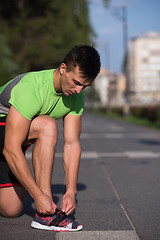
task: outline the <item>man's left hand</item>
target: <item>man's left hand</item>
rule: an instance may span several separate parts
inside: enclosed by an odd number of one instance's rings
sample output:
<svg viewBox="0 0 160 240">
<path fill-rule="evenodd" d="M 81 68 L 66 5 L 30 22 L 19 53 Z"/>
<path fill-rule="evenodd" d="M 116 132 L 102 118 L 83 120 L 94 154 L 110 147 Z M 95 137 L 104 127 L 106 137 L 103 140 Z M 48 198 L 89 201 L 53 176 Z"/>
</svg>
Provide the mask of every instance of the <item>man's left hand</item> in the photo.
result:
<svg viewBox="0 0 160 240">
<path fill-rule="evenodd" d="M 75 209 L 76 207 L 75 194 L 73 193 L 65 193 L 63 197 L 62 207 L 62 211 L 66 213 L 68 215 L 72 213 Z"/>
</svg>

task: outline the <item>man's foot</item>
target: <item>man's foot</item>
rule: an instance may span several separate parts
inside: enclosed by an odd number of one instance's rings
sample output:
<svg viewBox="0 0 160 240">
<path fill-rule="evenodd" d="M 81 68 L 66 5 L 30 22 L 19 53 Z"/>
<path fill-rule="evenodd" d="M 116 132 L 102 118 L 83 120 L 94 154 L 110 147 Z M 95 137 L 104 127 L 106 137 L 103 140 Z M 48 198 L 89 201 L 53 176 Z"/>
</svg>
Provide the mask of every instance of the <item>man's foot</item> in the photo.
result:
<svg viewBox="0 0 160 240">
<path fill-rule="evenodd" d="M 60 231 L 78 231 L 83 229 L 83 226 L 70 218 L 63 212 L 60 210 L 56 209 L 56 211 L 54 214 L 54 215 L 45 216 L 37 212 L 31 224 L 31 227 L 38 229 L 50 230 L 59 232 Z"/>
</svg>

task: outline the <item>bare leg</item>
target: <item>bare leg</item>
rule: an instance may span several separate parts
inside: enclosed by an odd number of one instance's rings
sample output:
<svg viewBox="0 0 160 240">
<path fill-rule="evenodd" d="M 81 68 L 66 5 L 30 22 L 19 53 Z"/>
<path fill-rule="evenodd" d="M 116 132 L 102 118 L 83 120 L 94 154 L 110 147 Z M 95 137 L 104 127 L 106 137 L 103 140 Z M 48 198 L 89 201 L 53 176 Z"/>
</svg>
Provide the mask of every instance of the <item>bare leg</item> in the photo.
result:
<svg viewBox="0 0 160 240">
<path fill-rule="evenodd" d="M 54 153 L 56 145 L 57 139 L 57 128 L 56 121 L 52 118 L 48 116 L 39 116 L 34 119 L 31 124 L 28 136 L 24 144 L 26 146 L 34 142 L 35 144 L 33 151 L 33 166 L 35 174 L 35 178 L 36 182 L 40 189 L 52 199 L 51 188 L 51 182 L 52 172 L 54 157 Z M 8 217 L 17 217 L 21 213 L 23 206 L 25 194 L 25 191 L 23 187 L 9 187 L 5 188 L 0 188 L 0 215 Z"/>
<path fill-rule="evenodd" d="M 37 121 L 35 125 L 33 125 L 34 129 L 38 134 L 36 141 L 34 145 L 32 158 L 35 175 L 36 182 L 42 191 L 50 197 L 52 198 L 51 189 L 51 180 L 52 174 L 53 164 L 55 149 L 57 141 L 57 127 L 56 122 L 54 119 L 47 116 L 42 116 L 38 119 L 37 117 Z"/>
<path fill-rule="evenodd" d="M 5 217 L 18 217 L 20 214 L 23 208 L 24 201 L 25 197 L 25 190 L 23 187 L 19 186 L 14 186 L 16 187 L 12 187 L 0 188 L 0 215 L 4 216 Z"/>
</svg>

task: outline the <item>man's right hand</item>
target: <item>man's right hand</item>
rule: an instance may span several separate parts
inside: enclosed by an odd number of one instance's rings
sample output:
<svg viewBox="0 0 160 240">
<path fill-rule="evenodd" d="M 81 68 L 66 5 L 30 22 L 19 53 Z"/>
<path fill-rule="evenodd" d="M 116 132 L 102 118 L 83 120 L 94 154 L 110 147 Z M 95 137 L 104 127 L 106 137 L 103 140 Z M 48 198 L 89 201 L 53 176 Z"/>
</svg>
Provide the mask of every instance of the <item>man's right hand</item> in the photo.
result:
<svg viewBox="0 0 160 240">
<path fill-rule="evenodd" d="M 36 210 L 40 213 L 44 215 L 52 215 L 54 214 L 57 207 L 56 205 L 50 197 L 44 193 L 41 194 L 41 195 L 36 198 L 38 199 L 35 199 Z"/>
</svg>

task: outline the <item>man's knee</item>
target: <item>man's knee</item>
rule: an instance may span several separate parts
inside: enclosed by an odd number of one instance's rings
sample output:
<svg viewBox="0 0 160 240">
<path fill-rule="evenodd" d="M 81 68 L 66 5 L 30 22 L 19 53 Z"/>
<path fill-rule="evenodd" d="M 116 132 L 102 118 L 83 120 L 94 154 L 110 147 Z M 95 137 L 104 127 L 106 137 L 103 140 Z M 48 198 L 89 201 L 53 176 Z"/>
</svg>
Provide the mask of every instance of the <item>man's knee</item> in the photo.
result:
<svg viewBox="0 0 160 240">
<path fill-rule="evenodd" d="M 0 191 L 0 214 L 1 216 L 13 218 L 17 217 L 21 214 L 23 207 L 25 196 L 25 189 L 22 187 L 10 187 L 6 188 L 1 188 Z"/>
<path fill-rule="evenodd" d="M 43 126 L 39 137 L 42 139 L 44 139 L 45 142 L 46 138 L 51 140 L 49 141 L 52 142 L 54 146 L 55 144 L 56 146 L 57 140 L 57 134 L 58 136 L 57 130 L 58 132 L 57 127 L 57 125 L 56 120 L 51 117 L 47 116 L 45 116 L 43 120 L 43 125 L 41 126 Z"/>
<path fill-rule="evenodd" d="M 7 208 L 1 208 L 0 206 L 0 215 L 4 217 L 10 218 L 14 218 L 19 217 L 23 209 L 23 205 L 16 206 L 14 205 L 10 206 L 12 205 L 8 205 L 8 206 L 5 207 Z"/>
<path fill-rule="evenodd" d="M 29 133 L 28 139 L 30 142 L 30 139 L 40 139 L 45 141 L 47 139 L 45 138 L 50 138 L 55 144 L 57 141 L 57 125 L 56 120 L 51 117 L 46 115 L 42 115 L 37 117 L 32 121 Z"/>
<path fill-rule="evenodd" d="M 44 119 L 43 122 L 44 120 L 43 127 L 43 132 L 48 135 L 50 136 L 54 136 L 57 137 L 57 125 L 56 120 L 51 117 L 47 116 L 46 115 Z"/>
</svg>

